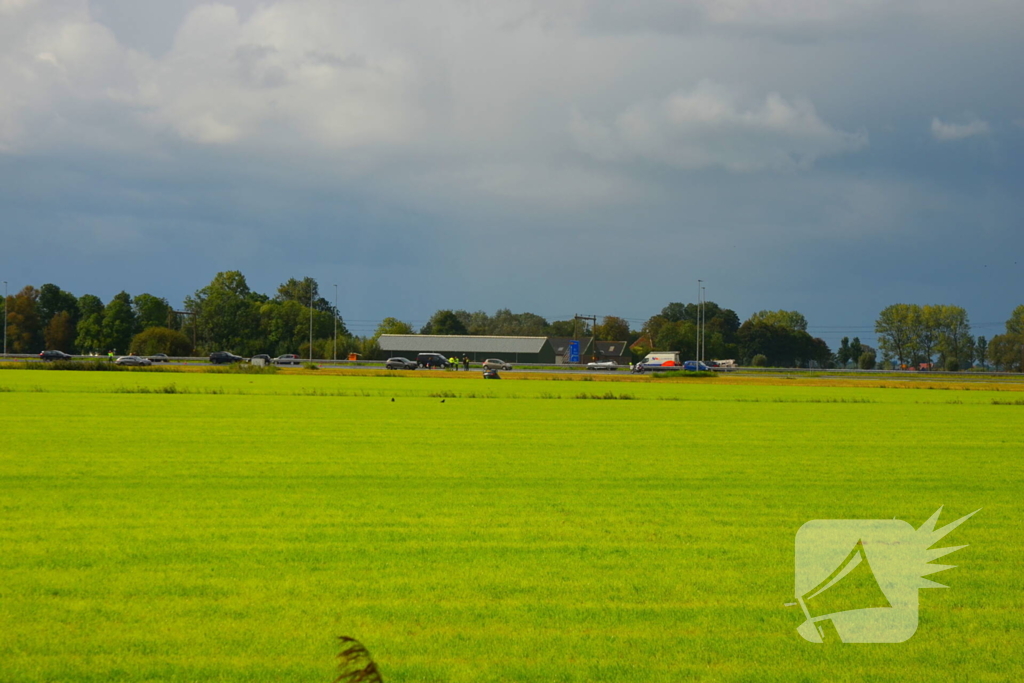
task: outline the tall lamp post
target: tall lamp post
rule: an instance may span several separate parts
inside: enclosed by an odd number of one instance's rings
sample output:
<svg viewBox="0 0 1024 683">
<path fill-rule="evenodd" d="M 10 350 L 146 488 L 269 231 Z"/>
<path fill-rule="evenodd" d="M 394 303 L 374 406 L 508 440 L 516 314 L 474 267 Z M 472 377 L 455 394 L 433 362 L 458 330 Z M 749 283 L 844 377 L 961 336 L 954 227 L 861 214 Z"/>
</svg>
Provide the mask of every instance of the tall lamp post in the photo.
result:
<svg viewBox="0 0 1024 683">
<path fill-rule="evenodd" d="M 337 361 L 337 333 L 338 311 L 338 285 L 334 283 L 335 293 L 334 328 L 334 348 L 333 352 L 334 360 Z"/>
<path fill-rule="evenodd" d="M 702 279 L 697 279 L 698 285 L 697 292 L 698 296 L 696 316 L 696 326 L 697 334 L 695 356 L 695 360 L 699 361 L 700 355 L 700 297 L 701 295 Z"/>
<path fill-rule="evenodd" d="M 311 297 L 310 306 L 310 315 L 309 338 L 309 362 L 312 363 L 313 347 L 313 317 L 314 295 L 314 281 L 311 277 L 310 288 Z"/>
<path fill-rule="evenodd" d="M 3 281 L 4 289 L 4 322 L 3 320 L 4 328 L 3 355 L 6 359 L 7 353 L 7 329 L 8 325 L 7 308 L 7 289 L 8 285 L 7 281 Z"/>
<path fill-rule="evenodd" d="M 706 289 L 702 286 L 701 290 L 702 296 L 701 303 L 701 354 L 700 361 L 703 362 L 706 351 Z"/>
</svg>

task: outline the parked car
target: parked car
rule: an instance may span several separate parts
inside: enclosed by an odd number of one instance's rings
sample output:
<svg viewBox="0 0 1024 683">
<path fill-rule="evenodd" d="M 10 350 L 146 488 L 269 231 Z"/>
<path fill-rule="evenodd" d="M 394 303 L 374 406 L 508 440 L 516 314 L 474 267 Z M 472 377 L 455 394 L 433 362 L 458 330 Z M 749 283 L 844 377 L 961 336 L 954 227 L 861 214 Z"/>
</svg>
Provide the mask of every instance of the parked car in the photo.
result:
<svg viewBox="0 0 1024 683">
<path fill-rule="evenodd" d="M 220 364 L 241 362 L 244 359 L 240 356 L 224 351 L 210 353 L 209 362 L 213 364 Z"/>
<path fill-rule="evenodd" d="M 64 352 L 57 350 L 46 350 L 39 354 L 40 359 L 44 361 L 66 361 L 73 360 L 72 356 Z"/>
<path fill-rule="evenodd" d="M 249 361 L 250 364 L 259 365 L 261 360 L 263 365 L 269 365 L 273 363 L 272 357 L 267 354 L 257 354 L 250 358 Z"/>
<path fill-rule="evenodd" d="M 169 362 L 169 356 L 164 353 L 159 353 L 149 356 L 148 359 L 152 362 Z"/>
<path fill-rule="evenodd" d="M 607 370 L 614 371 L 618 369 L 618 364 L 613 360 L 608 360 L 604 361 L 597 361 L 588 363 L 586 368 L 593 370 Z"/>
<path fill-rule="evenodd" d="M 116 365 L 131 366 L 149 366 L 153 363 L 147 358 L 131 355 L 128 356 L 122 356 L 117 358 L 115 362 Z"/>
<path fill-rule="evenodd" d="M 385 364 L 386 369 L 404 369 L 415 370 L 418 366 L 417 362 L 408 359 L 403 357 L 392 357 L 387 360 Z"/>
<path fill-rule="evenodd" d="M 491 359 L 487 359 L 482 363 L 482 367 L 486 370 L 512 370 L 512 365 L 500 359 L 492 358 Z"/>
<path fill-rule="evenodd" d="M 432 368 L 446 368 L 450 366 L 448 359 L 443 355 L 439 353 L 421 353 L 417 355 L 416 362 L 419 367 Z"/>
<path fill-rule="evenodd" d="M 300 365 L 300 360 L 297 354 L 283 354 L 274 359 L 273 362 L 276 365 Z"/>
</svg>

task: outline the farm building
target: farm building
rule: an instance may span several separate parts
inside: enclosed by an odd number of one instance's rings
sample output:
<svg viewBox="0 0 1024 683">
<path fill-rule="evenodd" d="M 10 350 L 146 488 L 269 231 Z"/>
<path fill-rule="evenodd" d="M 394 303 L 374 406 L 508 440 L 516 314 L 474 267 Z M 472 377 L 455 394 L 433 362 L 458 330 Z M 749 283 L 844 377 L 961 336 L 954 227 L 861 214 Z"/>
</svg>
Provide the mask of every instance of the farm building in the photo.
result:
<svg viewBox="0 0 1024 683">
<path fill-rule="evenodd" d="M 632 358 L 627 341 L 596 341 L 595 346 L 597 360 L 603 361 L 608 360 L 614 361 L 620 365 L 630 365 Z"/>
<path fill-rule="evenodd" d="M 554 350 L 546 337 L 485 336 L 463 335 L 401 335 L 385 334 L 380 336 L 378 343 L 383 353 L 389 356 L 403 356 L 414 360 L 418 353 L 440 353 L 447 357 L 467 355 L 471 361 L 479 362 L 489 358 L 499 358 L 510 363 L 528 363 L 551 364 L 556 362 Z"/>
<path fill-rule="evenodd" d="M 553 362 L 557 364 L 569 364 L 569 346 L 572 340 L 570 337 L 548 337 L 549 343 L 553 349 L 554 357 Z M 583 337 L 579 342 L 579 347 L 580 363 L 590 362 L 593 351 L 593 337 Z"/>
</svg>

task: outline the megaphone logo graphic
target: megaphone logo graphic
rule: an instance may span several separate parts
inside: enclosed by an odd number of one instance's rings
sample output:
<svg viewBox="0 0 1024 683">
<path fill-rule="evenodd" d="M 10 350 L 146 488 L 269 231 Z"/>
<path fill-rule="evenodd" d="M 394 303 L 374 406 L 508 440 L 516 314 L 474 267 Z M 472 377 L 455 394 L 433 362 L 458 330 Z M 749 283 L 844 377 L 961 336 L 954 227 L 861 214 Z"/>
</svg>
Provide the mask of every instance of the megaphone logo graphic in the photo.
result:
<svg viewBox="0 0 1024 683">
<path fill-rule="evenodd" d="M 879 643 L 894 643 L 906 641 L 915 634 L 918 626 L 918 589 L 923 588 L 946 587 L 922 577 L 953 567 L 948 565 L 933 565 L 931 561 L 965 547 L 930 548 L 940 539 L 975 514 L 971 513 L 937 530 L 935 526 L 941 512 L 941 508 L 918 529 L 901 520 L 817 520 L 805 523 L 797 532 L 795 598 L 806 619 L 797 629 L 801 636 L 810 642 Z"/>
</svg>

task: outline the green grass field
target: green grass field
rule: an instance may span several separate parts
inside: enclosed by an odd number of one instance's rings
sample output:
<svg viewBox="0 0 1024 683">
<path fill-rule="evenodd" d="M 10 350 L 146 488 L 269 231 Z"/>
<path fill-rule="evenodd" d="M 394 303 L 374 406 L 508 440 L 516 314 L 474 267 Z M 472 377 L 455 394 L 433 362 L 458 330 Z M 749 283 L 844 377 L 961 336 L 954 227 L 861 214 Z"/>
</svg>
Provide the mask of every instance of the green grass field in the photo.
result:
<svg viewBox="0 0 1024 683">
<path fill-rule="evenodd" d="M 1015 385 L 947 388 L 940 384 L 885 388 L 793 381 L 484 381 L 472 376 L 378 376 L 56 372 L 0 371 L 0 682 L 210 681 L 329 682 L 335 675 L 336 635 L 356 636 L 369 648 L 388 681 L 618 681 L 643 683 L 689 681 L 1000 681 L 1024 679 L 1024 466 L 1024 396 Z M 795 633 L 803 617 L 793 601 L 794 536 L 803 522 L 815 519 L 904 519 L 917 527 L 943 504 L 942 524 L 982 507 L 942 545 L 971 544 L 947 560 L 958 568 L 930 577 L 952 588 L 921 591 L 920 627 L 913 639 L 898 645 L 813 645 Z"/>
</svg>

